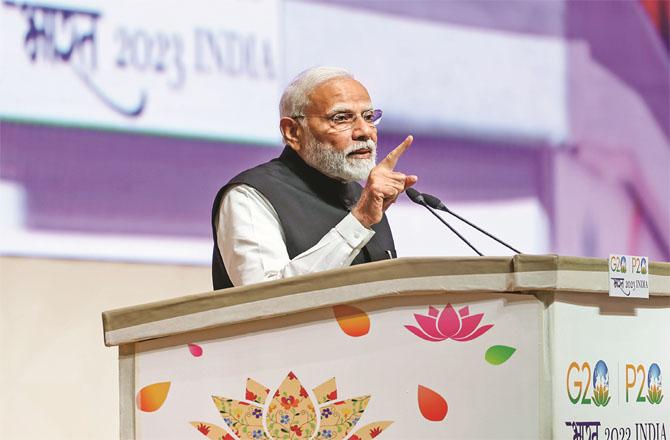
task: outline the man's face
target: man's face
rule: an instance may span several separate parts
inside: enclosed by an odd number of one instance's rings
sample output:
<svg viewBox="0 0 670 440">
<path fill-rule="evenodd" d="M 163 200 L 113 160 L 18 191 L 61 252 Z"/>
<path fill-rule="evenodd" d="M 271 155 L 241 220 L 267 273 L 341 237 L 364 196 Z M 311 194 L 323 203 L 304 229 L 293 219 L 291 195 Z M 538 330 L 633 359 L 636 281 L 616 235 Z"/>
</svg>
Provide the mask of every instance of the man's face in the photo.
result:
<svg viewBox="0 0 670 440">
<path fill-rule="evenodd" d="M 299 154 L 307 163 L 330 177 L 345 181 L 352 181 L 365 179 L 375 164 L 377 135 L 376 127 L 364 121 L 360 114 L 373 109 L 367 90 L 358 82 L 350 78 L 342 77 L 329 80 L 316 87 L 309 95 L 309 103 L 304 111 L 305 117 L 304 122 L 306 129 L 303 134 Z M 357 115 L 351 127 L 343 130 L 333 125 L 333 118 L 342 112 Z"/>
</svg>

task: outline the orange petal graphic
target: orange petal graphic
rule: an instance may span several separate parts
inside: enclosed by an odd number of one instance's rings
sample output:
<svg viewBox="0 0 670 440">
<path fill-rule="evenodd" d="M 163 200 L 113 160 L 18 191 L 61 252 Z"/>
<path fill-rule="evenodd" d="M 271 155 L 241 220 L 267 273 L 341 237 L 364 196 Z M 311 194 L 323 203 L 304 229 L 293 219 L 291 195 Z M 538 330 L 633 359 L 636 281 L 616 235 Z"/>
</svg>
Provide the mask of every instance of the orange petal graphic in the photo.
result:
<svg viewBox="0 0 670 440">
<path fill-rule="evenodd" d="M 137 393 L 136 402 L 138 409 L 145 412 L 152 412 L 158 410 L 163 404 L 168 394 L 171 383 L 169 382 L 162 382 L 149 385 L 144 387 Z"/>
<path fill-rule="evenodd" d="M 338 305 L 333 307 L 333 311 L 339 325 L 343 332 L 352 337 L 358 337 L 366 335 L 369 331 L 370 327 L 370 320 L 367 314 L 362 309 L 347 305 Z"/>
<path fill-rule="evenodd" d="M 202 347 L 196 344 L 188 344 L 188 347 L 190 352 L 194 357 L 198 357 L 202 356 L 203 352 L 203 351 Z"/>
<path fill-rule="evenodd" d="M 433 421 L 441 421 L 446 417 L 448 409 L 448 405 L 445 399 L 441 395 L 430 389 L 419 384 L 418 389 L 418 403 L 421 414 L 428 420 Z"/>
</svg>

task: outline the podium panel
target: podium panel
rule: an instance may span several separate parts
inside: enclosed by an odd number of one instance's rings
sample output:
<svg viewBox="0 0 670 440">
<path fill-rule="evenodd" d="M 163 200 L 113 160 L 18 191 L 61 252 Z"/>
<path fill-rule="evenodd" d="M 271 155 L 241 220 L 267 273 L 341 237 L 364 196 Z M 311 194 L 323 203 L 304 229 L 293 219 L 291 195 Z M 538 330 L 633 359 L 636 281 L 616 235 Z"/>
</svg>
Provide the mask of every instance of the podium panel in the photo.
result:
<svg viewBox="0 0 670 440">
<path fill-rule="evenodd" d="M 607 297 L 608 275 L 605 260 L 526 255 L 513 257 L 397 259 L 274 282 L 201 294 L 103 313 L 106 344 L 119 345 L 121 393 L 121 437 L 132 439 L 530 439 L 551 438 L 662 439 L 670 425 L 670 408 L 663 394 L 662 372 L 670 368 L 670 264 L 652 263 L 648 301 Z"/>
<path fill-rule="evenodd" d="M 553 414 L 555 438 L 573 438 L 567 434 L 579 432 L 583 438 L 591 438 L 588 434 L 598 432 L 601 439 L 666 439 L 670 432 L 670 405 L 663 396 L 662 374 L 670 371 L 670 297 L 651 296 L 649 300 L 631 300 L 584 293 L 556 293 L 547 311 L 551 342 L 551 373 L 554 402 Z"/>
</svg>

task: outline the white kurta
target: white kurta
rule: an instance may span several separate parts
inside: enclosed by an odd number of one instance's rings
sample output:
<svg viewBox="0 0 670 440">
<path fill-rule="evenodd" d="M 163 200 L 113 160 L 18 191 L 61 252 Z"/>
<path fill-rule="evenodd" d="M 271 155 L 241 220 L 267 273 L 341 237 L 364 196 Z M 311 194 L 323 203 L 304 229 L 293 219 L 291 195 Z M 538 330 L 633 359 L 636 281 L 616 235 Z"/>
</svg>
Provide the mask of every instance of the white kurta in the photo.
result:
<svg viewBox="0 0 670 440">
<path fill-rule="evenodd" d="M 284 234 L 277 213 L 268 200 L 257 190 L 247 185 L 241 184 L 233 187 L 224 194 L 216 221 L 217 231 L 217 243 L 227 272 L 234 286 L 278 279 L 347 266 L 351 263 L 361 250 L 371 239 L 375 232 L 364 227 L 350 212 L 315 245 L 294 258 L 290 259 L 286 247 Z"/>
</svg>

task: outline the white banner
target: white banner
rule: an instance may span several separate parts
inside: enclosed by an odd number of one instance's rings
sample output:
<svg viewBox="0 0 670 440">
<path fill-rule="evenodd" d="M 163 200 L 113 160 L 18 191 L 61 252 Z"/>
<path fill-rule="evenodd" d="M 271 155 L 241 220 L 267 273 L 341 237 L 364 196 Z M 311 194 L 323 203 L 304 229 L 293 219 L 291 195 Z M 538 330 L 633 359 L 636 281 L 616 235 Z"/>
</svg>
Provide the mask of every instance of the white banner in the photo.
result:
<svg viewBox="0 0 670 440">
<path fill-rule="evenodd" d="M 38 121 L 165 134 L 209 137 L 274 144 L 279 139 L 277 125 L 280 76 L 278 0 L 199 0 L 191 2 L 159 1 L 70 2 L 66 5 L 46 1 L 36 2 L 5 0 L 0 7 L 0 25 L 3 43 L 1 53 L 4 67 L 0 73 L 0 116 L 5 119 Z"/>
<path fill-rule="evenodd" d="M 561 38 L 540 36 L 445 23 L 438 23 L 308 2 L 287 2 L 284 8 L 287 22 L 285 35 L 287 72 L 292 75 L 311 65 L 339 65 L 349 69 L 369 90 L 376 106 L 385 110 L 382 130 L 388 127 L 397 132 L 417 133 L 424 132 L 483 138 L 508 139 L 559 145 L 568 139 L 566 46 Z M 347 32 L 341 32 L 342 23 L 346 23 Z M 315 21 L 314 17 L 329 17 Z"/>
</svg>

